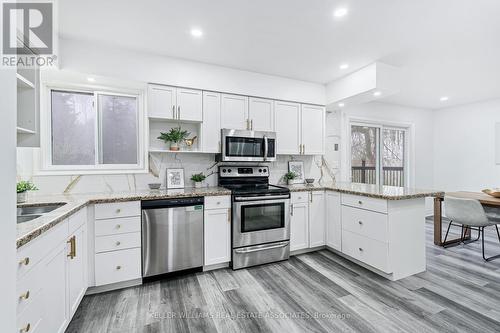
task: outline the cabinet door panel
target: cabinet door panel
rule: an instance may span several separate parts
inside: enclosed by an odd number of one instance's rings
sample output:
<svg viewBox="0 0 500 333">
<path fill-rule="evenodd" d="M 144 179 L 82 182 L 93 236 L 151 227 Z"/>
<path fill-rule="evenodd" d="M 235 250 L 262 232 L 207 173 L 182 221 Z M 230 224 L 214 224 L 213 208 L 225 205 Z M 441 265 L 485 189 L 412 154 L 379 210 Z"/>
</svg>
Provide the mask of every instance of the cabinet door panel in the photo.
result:
<svg viewBox="0 0 500 333">
<path fill-rule="evenodd" d="M 221 123 L 221 128 L 234 129 L 244 130 L 247 129 L 248 111 L 248 97 L 244 96 L 223 94 L 222 96 Z"/>
<path fill-rule="evenodd" d="M 309 226 L 310 230 L 309 235 L 309 247 L 325 246 L 325 210 L 324 191 L 313 191 L 309 193 L 310 197 L 309 212 Z"/>
<path fill-rule="evenodd" d="M 249 98 L 249 118 L 251 122 L 251 129 L 257 131 L 274 131 L 274 104 L 272 100 L 256 98 Z"/>
<path fill-rule="evenodd" d="M 341 221 L 341 211 L 340 194 L 336 192 L 326 191 L 326 226 L 327 232 L 326 230 L 327 237 L 326 241 L 328 246 L 341 252 L 341 232 L 342 228 Z"/>
<path fill-rule="evenodd" d="M 148 99 L 149 105 L 149 109 L 148 116 L 154 118 L 171 119 L 175 119 L 176 93 L 176 88 L 174 87 L 155 85 L 150 85 L 148 89 L 149 98 Z"/>
<path fill-rule="evenodd" d="M 308 217 L 308 203 L 299 203 L 293 204 L 292 211 L 292 215 L 290 221 L 290 250 L 293 251 L 308 248 L 309 246 L 309 236 L 308 223 L 309 225 Z"/>
<path fill-rule="evenodd" d="M 202 152 L 218 153 L 220 152 L 221 122 L 221 94 L 212 92 L 203 92 L 203 107 L 202 140 Z"/>
<path fill-rule="evenodd" d="M 275 126 L 277 137 L 277 154 L 299 154 L 299 145 L 301 144 L 300 137 L 300 111 L 301 109 L 300 104 L 277 101 L 275 101 Z"/>
<path fill-rule="evenodd" d="M 189 89 L 177 88 L 177 115 L 178 119 L 186 121 L 197 121 L 201 122 L 203 120 L 202 103 L 202 91 L 198 90 Z"/>
<path fill-rule="evenodd" d="M 301 131 L 302 143 L 304 146 L 304 153 L 308 155 L 319 155 L 324 154 L 325 126 L 325 111 L 323 107 L 307 105 L 302 105 L 301 118 Z"/>
<path fill-rule="evenodd" d="M 74 258 L 68 257 L 68 291 L 70 311 L 70 318 L 75 313 L 81 300 L 87 289 L 87 238 L 86 225 L 84 225 L 73 234 L 76 250 L 73 257 Z"/>
<path fill-rule="evenodd" d="M 205 210 L 204 226 L 205 248 L 205 259 L 204 266 L 229 262 L 231 259 L 231 238 L 231 230 L 230 209 L 214 209 L 214 210 Z"/>
</svg>

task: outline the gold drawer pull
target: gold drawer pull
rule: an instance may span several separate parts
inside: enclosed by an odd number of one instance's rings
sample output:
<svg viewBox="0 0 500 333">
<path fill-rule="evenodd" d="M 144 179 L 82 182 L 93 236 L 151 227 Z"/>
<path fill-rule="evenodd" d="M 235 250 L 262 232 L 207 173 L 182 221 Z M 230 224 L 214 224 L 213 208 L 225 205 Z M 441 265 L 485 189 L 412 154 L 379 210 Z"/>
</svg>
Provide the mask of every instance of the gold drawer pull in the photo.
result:
<svg viewBox="0 0 500 333">
<path fill-rule="evenodd" d="M 362 205 L 364 203 L 361 201 L 362 200 L 358 201 L 358 204 Z"/>
<path fill-rule="evenodd" d="M 25 292 L 26 293 L 21 294 L 19 298 L 21 299 L 25 299 L 26 301 L 30 296 L 30 292 L 29 290 Z"/>
<path fill-rule="evenodd" d="M 119 242 L 118 240 L 116 243 L 116 246 L 120 246 L 121 244 L 120 240 Z"/>
<path fill-rule="evenodd" d="M 26 266 L 28 265 L 30 261 L 29 257 L 25 257 L 25 258 L 19 261 L 20 266 L 21 265 L 25 265 Z"/>
<path fill-rule="evenodd" d="M 362 221 L 358 221 L 359 225 L 363 225 L 363 222 Z"/>
<path fill-rule="evenodd" d="M 76 257 L 76 236 L 72 236 L 67 242 L 69 245 L 70 243 L 70 252 L 67 256 L 71 258 L 69 259 L 74 259 L 72 258 Z"/>
<path fill-rule="evenodd" d="M 119 264 L 117 267 L 116 265 L 116 269 L 119 270 L 122 268 Z"/>
<path fill-rule="evenodd" d="M 119 225 L 118 223 L 116 226 L 116 229 L 120 229 L 121 227 L 120 223 Z"/>
<path fill-rule="evenodd" d="M 222 203 L 219 201 L 215 204 L 220 205 Z"/>
<path fill-rule="evenodd" d="M 29 332 L 31 328 L 31 324 L 29 322 L 25 327 L 20 329 L 20 332 Z"/>
<path fill-rule="evenodd" d="M 361 253 L 363 250 L 363 248 L 360 247 L 359 250 Z"/>
<path fill-rule="evenodd" d="M 117 215 L 118 214 L 121 213 L 121 209 L 119 208 L 117 209 L 116 210 Z"/>
</svg>

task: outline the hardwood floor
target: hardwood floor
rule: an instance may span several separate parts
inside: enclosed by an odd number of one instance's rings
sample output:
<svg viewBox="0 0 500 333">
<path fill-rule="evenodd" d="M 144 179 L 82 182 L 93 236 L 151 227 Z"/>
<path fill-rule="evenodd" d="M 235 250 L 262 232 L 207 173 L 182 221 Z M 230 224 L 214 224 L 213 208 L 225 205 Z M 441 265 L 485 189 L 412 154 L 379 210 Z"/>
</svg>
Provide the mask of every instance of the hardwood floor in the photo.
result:
<svg viewBox="0 0 500 333">
<path fill-rule="evenodd" d="M 326 250 L 295 256 L 288 261 L 234 271 L 225 269 L 179 277 L 113 292 L 85 297 L 66 332 L 323 332 L 500 332 L 500 259 L 487 263 L 482 260 L 479 242 L 446 249 L 434 246 L 432 242 L 432 224 L 430 219 L 427 224 L 427 271 L 396 282 L 389 281 Z M 486 245 L 488 254 L 500 253 L 500 247 L 494 229 L 489 229 Z"/>
</svg>

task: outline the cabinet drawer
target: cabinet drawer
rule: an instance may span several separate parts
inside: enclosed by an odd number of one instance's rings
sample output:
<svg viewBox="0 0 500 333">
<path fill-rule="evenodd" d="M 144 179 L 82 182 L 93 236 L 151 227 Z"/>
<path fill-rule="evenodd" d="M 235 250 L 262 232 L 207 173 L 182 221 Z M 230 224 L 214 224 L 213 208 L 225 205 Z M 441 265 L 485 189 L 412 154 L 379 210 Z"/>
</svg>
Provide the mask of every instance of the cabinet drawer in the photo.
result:
<svg viewBox="0 0 500 333">
<path fill-rule="evenodd" d="M 304 192 L 292 192 L 291 195 L 291 202 L 292 204 L 303 203 L 307 203 L 309 200 L 311 194 L 307 191 L 302 191 Z"/>
<path fill-rule="evenodd" d="M 42 322 L 44 316 L 43 301 L 43 297 L 38 297 L 33 299 L 33 301 L 28 305 L 20 312 L 18 312 L 16 323 L 18 330 L 15 332 L 30 332 L 30 333 L 43 331 L 43 328 L 41 328 Z M 47 311 L 51 311 L 48 308 Z M 45 297 L 50 297 L 49 295 Z"/>
<path fill-rule="evenodd" d="M 204 208 L 205 210 L 216 209 L 226 209 L 231 207 L 231 197 L 229 196 L 206 196 L 204 200 Z"/>
<path fill-rule="evenodd" d="M 386 273 L 391 273 L 389 263 L 388 244 L 359 235 L 346 230 L 342 230 L 342 252 L 362 262 L 380 270 Z"/>
<path fill-rule="evenodd" d="M 95 274 L 96 286 L 104 285 L 141 278 L 141 249 L 139 248 L 117 251 L 96 254 L 95 259 Z"/>
<path fill-rule="evenodd" d="M 95 204 L 95 219 L 103 219 L 123 217 L 140 216 L 141 206 L 139 201 L 134 201 L 130 202 L 123 202 L 103 204 Z"/>
<path fill-rule="evenodd" d="M 387 200 L 371 198 L 363 196 L 359 196 L 346 194 L 342 194 L 342 204 L 348 206 L 370 210 L 382 213 L 387 213 L 388 209 L 387 204 Z"/>
<path fill-rule="evenodd" d="M 95 220 L 95 235 L 98 236 L 112 235 L 125 233 L 136 232 L 141 232 L 141 220 L 140 215 L 136 217 L 131 217 L 125 218 L 115 219 Z"/>
<path fill-rule="evenodd" d="M 342 228 L 366 237 L 384 242 L 388 242 L 388 216 L 384 214 L 376 212 L 346 206 L 342 206 Z"/>
<path fill-rule="evenodd" d="M 111 251 L 127 249 L 139 247 L 141 246 L 141 232 L 135 232 L 133 233 L 129 233 L 114 235 L 104 236 L 100 236 L 96 237 L 95 242 L 95 252 L 97 253 Z"/>
<path fill-rule="evenodd" d="M 33 240 L 26 245 L 18 249 L 17 254 L 17 278 L 19 279 L 25 274 L 52 250 L 58 246 L 61 243 L 67 240 L 68 234 L 68 226 L 67 219 L 46 232 L 44 234 Z"/>
<path fill-rule="evenodd" d="M 44 265 L 39 264 L 22 277 L 17 279 L 16 288 L 17 309 L 17 313 L 20 313 L 36 299 L 40 297 L 40 292 L 42 288 L 41 278 L 40 277 L 43 272 L 40 272 Z"/>
</svg>

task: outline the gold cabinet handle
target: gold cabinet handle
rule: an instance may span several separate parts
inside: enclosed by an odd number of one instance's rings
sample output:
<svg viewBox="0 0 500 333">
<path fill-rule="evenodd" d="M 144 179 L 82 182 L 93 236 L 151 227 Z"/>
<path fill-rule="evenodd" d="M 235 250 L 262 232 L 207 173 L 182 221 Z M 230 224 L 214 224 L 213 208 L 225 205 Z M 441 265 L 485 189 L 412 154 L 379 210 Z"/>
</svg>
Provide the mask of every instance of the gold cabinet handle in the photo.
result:
<svg viewBox="0 0 500 333">
<path fill-rule="evenodd" d="M 115 267 L 117 268 L 115 269 L 119 270 L 123 267 L 119 265 Z"/>
<path fill-rule="evenodd" d="M 290 215 L 293 216 L 293 204 L 290 204 Z"/>
<path fill-rule="evenodd" d="M 175 105 L 173 105 L 172 108 L 172 118 L 175 119 Z"/>
<path fill-rule="evenodd" d="M 120 246 L 121 244 L 120 240 L 119 242 L 118 240 L 116 243 L 116 246 Z"/>
<path fill-rule="evenodd" d="M 251 119 L 250 124 L 250 129 L 253 130 L 253 119 Z"/>
<path fill-rule="evenodd" d="M 21 294 L 19 298 L 22 299 L 27 300 L 30 296 L 30 292 L 29 290 L 25 292 L 26 293 Z"/>
<path fill-rule="evenodd" d="M 231 209 L 228 209 L 228 223 L 231 224 Z"/>
<path fill-rule="evenodd" d="M 119 225 L 118 223 L 116 226 L 116 229 L 120 229 L 121 227 L 120 223 Z"/>
<path fill-rule="evenodd" d="M 363 203 L 360 199 L 358 202 L 359 205 L 362 205 Z"/>
<path fill-rule="evenodd" d="M 304 143 L 303 146 L 303 155 L 305 155 L 306 148 L 304 147 L 306 147 Z"/>
<path fill-rule="evenodd" d="M 21 260 L 19 262 L 20 265 L 24 265 L 27 266 L 30 262 L 30 261 L 29 257 L 26 257 Z"/>
<path fill-rule="evenodd" d="M 310 201 L 312 204 L 313 200 L 313 193 L 311 190 L 310 195 Z"/>
<path fill-rule="evenodd" d="M 31 324 L 29 322 L 26 326 L 20 329 L 20 332 L 29 332 L 31 328 Z"/>
<path fill-rule="evenodd" d="M 180 119 L 181 108 L 179 105 L 178 108 L 178 112 L 177 119 L 181 120 Z"/>
<path fill-rule="evenodd" d="M 69 259 L 74 259 L 72 258 L 76 257 L 76 236 L 72 236 L 67 242 L 69 245 L 70 243 L 70 252 L 67 256 L 71 258 Z"/>
<path fill-rule="evenodd" d="M 116 210 L 116 214 L 117 214 L 121 213 L 121 209 L 119 208 L 117 209 Z"/>
</svg>

